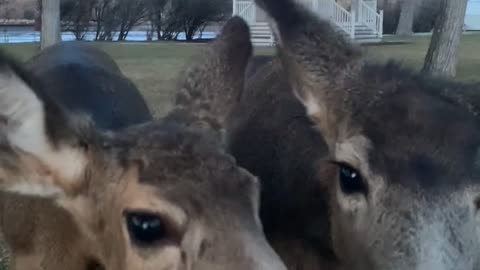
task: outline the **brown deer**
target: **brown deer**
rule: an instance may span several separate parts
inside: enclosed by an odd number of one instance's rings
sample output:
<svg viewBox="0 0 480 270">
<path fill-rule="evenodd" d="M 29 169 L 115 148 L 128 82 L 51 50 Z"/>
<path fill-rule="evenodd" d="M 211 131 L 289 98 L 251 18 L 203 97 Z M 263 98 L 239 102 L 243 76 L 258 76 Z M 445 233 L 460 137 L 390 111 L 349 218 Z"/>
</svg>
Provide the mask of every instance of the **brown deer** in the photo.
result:
<svg viewBox="0 0 480 270">
<path fill-rule="evenodd" d="M 252 67 L 240 103 L 230 118 L 228 132 L 229 148 L 239 164 L 261 179 L 262 186 L 261 217 L 267 237 L 289 269 L 358 269 L 379 270 L 428 269 L 451 270 L 455 269 L 480 270 L 480 202 L 480 96 L 478 87 L 432 78 L 408 70 L 395 63 L 379 64 L 366 62 L 360 49 L 343 38 L 332 25 L 290 0 L 256 0 L 257 4 L 269 14 L 277 41 L 278 56 L 260 67 Z M 251 65 L 264 61 L 257 58 Z"/>
<path fill-rule="evenodd" d="M 105 129 L 118 129 L 135 124 L 151 121 L 153 117 L 143 97 L 133 82 L 124 75 L 112 57 L 102 50 L 85 42 L 75 41 L 73 42 L 62 42 L 47 48 L 36 55 L 26 63 L 26 67 L 43 83 L 48 95 L 69 111 L 86 113 L 90 115 L 98 128 Z"/>
<path fill-rule="evenodd" d="M 68 114 L 46 94 L 42 84 L 7 57 L 0 57 L 0 188 L 6 192 L 46 198 L 53 201 L 65 210 L 66 215 L 58 220 L 52 220 L 49 228 L 32 226 L 35 231 L 24 231 L 21 222 L 16 231 L 5 232 L 34 245 L 15 250 L 11 266 L 15 269 L 84 269 L 130 270 L 151 269 L 207 270 L 220 269 L 286 269 L 265 239 L 257 213 L 258 207 L 258 183 L 252 175 L 236 165 L 235 160 L 223 151 L 221 145 L 212 135 L 221 135 L 226 117 L 243 87 L 244 72 L 252 50 L 248 27 L 241 18 L 233 18 L 225 26 L 222 33 L 201 59 L 186 72 L 179 85 L 178 107 L 164 121 L 147 123 L 116 132 L 102 132 L 79 115 Z M 4 214 L 4 222 L 16 222 Z M 52 231 L 67 238 L 54 237 Z M 50 218 L 47 211 L 43 219 Z M 33 236 L 34 241 L 24 240 Z M 34 211 L 42 212 L 41 206 Z"/>
<path fill-rule="evenodd" d="M 105 52 L 85 42 L 63 42 L 45 49 L 28 61 L 26 66 L 42 84 L 47 95 L 69 112 L 81 113 L 89 116 L 97 128 L 101 129 L 116 130 L 152 120 L 152 116 L 140 92 L 130 80 L 124 76 L 115 61 Z M 60 244 L 48 245 L 44 243 L 71 243 L 82 240 L 78 235 L 70 214 L 50 199 L 6 193 L 0 195 L 0 223 L 1 231 L 5 232 L 6 240 L 15 254 L 31 253 L 28 248 L 35 247 L 36 253 L 46 250 L 72 262 L 80 252 L 76 249 L 74 253 Z M 38 228 L 42 228 L 40 234 L 36 234 Z M 60 232 L 57 228 L 69 228 Z M 20 231 L 18 224 L 22 224 Z"/>
</svg>

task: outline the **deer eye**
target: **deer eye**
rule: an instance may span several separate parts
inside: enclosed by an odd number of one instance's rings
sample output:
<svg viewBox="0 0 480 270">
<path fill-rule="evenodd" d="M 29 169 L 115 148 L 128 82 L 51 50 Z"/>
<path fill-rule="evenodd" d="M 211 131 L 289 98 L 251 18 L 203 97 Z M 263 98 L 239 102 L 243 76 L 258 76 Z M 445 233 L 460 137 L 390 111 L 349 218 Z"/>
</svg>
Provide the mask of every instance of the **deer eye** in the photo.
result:
<svg viewBox="0 0 480 270">
<path fill-rule="evenodd" d="M 164 240 L 168 238 L 167 231 L 167 227 L 162 218 L 162 217 L 157 214 L 146 213 L 138 212 L 130 212 L 125 215 L 127 227 L 128 232 L 132 242 L 140 246 L 144 247 L 148 247 L 156 245 Z"/>
<path fill-rule="evenodd" d="M 339 164 L 339 176 L 340 186 L 343 192 L 348 195 L 356 193 L 361 193 L 366 192 L 366 187 L 361 175 L 357 170 L 346 164 Z"/>
</svg>

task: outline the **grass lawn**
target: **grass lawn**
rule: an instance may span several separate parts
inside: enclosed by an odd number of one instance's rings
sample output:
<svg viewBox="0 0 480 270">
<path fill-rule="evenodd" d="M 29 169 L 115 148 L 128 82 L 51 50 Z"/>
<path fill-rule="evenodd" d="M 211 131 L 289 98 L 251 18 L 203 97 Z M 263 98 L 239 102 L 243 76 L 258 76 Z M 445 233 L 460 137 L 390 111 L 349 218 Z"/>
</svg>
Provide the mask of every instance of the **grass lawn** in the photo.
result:
<svg viewBox="0 0 480 270">
<path fill-rule="evenodd" d="M 169 43 L 95 43 L 95 45 L 109 53 L 118 63 L 127 76 L 135 82 L 144 95 L 151 109 L 157 117 L 162 116 L 171 109 L 171 103 L 174 93 L 176 79 L 180 71 L 187 66 L 193 57 L 200 54 L 205 49 L 205 45 L 201 44 Z M 421 68 L 429 44 L 430 36 L 425 37 L 416 37 L 408 43 L 391 45 L 373 45 L 364 47 L 367 54 L 376 61 L 384 61 L 390 58 L 396 59 L 413 68 Z M 464 35 L 461 46 L 457 79 L 464 81 L 480 81 L 480 33 L 470 35 Z M 26 60 L 36 53 L 39 44 L 10 44 L 0 46 L 21 60 Z M 256 49 L 256 54 L 272 54 L 275 50 L 268 48 Z"/>
<path fill-rule="evenodd" d="M 383 61 L 387 59 L 392 58 L 402 61 L 406 65 L 419 69 L 423 66 L 424 59 L 430 43 L 430 36 L 417 36 L 407 44 L 389 45 L 365 46 L 368 55 L 376 60 Z M 459 55 L 459 64 L 457 70 L 457 79 L 463 81 L 469 82 L 474 81 L 480 81 L 480 34 L 474 33 L 476 34 L 467 34 L 462 37 L 462 40 Z"/>
</svg>

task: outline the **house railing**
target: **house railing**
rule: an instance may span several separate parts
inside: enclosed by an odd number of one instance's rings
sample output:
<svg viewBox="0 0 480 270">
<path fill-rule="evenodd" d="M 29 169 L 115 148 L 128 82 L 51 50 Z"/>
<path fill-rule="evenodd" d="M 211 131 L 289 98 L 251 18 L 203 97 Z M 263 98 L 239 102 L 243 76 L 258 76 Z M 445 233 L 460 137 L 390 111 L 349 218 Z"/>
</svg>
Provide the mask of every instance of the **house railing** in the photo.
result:
<svg viewBox="0 0 480 270">
<path fill-rule="evenodd" d="M 360 24 L 364 25 L 371 30 L 380 38 L 382 37 L 383 29 L 383 11 L 377 12 L 376 5 L 376 1 L 372 0 L 359 0 L 357 8 L 352 9 L 350 12 L 334 0 L 296 0 L 302 2 L 321 17 L 329 20 L 345 32 L 353 39 L 355 38 L 356 25 Z M 233 14 L 240 16 L 245 19 L 249 24 L 257 24 L 257 7 L 254 0 L 233 0 Z"/>
<path fill-rule="evenodd" d="M 238 1 L 234 1 L 233 10 L 233 14 L 241 17 L 247 21 L 247 22 L 252 23 L 256 22 L 256 6 L 252 0 L 248 1 L 249 0 L 236 0 Z"/>
<path fill-rule="evenodd" d="M 349 34 L 351 38 L 354 38 L 355 32 L 355 12 L 350 12 L 337 3 L 333 0 L 312 0 L 312 8 L 319 16 L 323 18 L 328 19 L 333 22 L 344 31 Z"/>
<path fill-rule="evenodd" d="M 381 37 L 383 32 L 383 10 L 379 13 L 370 6 L 370 5 L 363 1 L 360 1 L 359 14 L 359 19 L 361 23 L 362 23 L 379 35 L 379 37 Z"/>
</svg>

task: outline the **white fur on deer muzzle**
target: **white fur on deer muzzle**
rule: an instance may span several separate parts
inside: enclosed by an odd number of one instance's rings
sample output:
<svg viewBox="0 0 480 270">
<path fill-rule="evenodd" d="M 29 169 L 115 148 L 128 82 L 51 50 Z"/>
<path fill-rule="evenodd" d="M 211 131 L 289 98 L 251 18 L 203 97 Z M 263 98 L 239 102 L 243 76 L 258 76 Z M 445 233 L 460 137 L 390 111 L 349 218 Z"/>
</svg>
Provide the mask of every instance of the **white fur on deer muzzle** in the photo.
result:
<svg viewBox="0 0 480 270">
<path fill-rule="evenodd" d="M 254 267 L 253 266 L 252 270 L 287 270 L 283 264 L 280 258 L 273 250 L 264 238 L 258 238 L 254 239 L 249 235 L 244 237 L 245 245 L 246 248 L 245 252 L 249 258 L 252 258 Z"/>
</svg>

